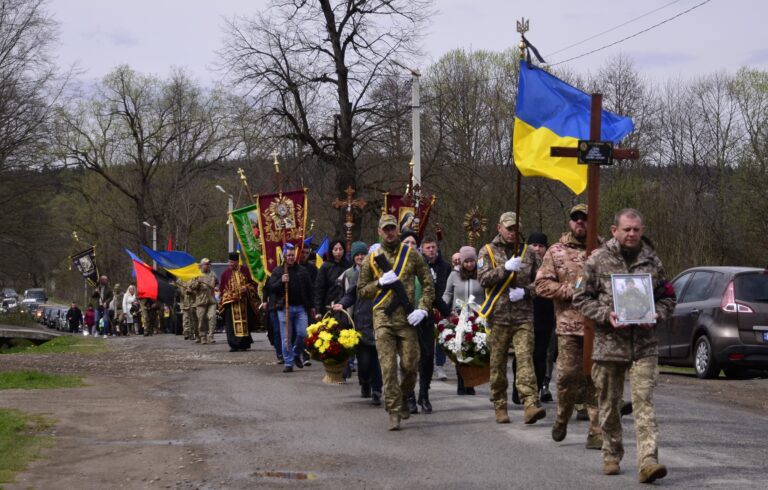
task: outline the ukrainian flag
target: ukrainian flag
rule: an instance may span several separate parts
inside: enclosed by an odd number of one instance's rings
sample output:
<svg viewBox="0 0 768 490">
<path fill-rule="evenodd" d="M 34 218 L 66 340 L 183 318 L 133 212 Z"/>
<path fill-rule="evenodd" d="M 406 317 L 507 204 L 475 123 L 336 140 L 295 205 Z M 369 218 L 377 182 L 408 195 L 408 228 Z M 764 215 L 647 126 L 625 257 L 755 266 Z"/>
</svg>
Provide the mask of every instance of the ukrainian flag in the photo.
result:
<svg viewBox="0 0 768 490">
<path fill-rule="evenodd" d="M 190 280 L 201 275 L 201 271 L 195 258 L 186 252 L 178 251 L 156 251 L 146 246 L 142 245 L 142 249 L 146 253 L 162 267 L 178 278 L 184 280 Z"/>
<path fill-rule="evenodd" d="M 576 148 L 579 139 L 589 140 L 591 97 L 541 69 L 521 60 L 514 129 L 513 146 L 515 164 L 524 177 L 538 176 L 560 181 L 577 194 L 583 193 L 587 184 L 587 165 L 579 164 L 574 157 L 550 157 L 550 148 L 554 146 Z M 602 110 L 601 140 L 616 144 L 634 129 L 632 119 Z"/>
<path fill-rule="evenodd" d="M 324 261 L 323 258 L 329 251 L 329 240 L 327 236 L 326 236 L 318 248 L 316 252 L 316 268 L 319 269 L 322 265 Z"/>
</svg>

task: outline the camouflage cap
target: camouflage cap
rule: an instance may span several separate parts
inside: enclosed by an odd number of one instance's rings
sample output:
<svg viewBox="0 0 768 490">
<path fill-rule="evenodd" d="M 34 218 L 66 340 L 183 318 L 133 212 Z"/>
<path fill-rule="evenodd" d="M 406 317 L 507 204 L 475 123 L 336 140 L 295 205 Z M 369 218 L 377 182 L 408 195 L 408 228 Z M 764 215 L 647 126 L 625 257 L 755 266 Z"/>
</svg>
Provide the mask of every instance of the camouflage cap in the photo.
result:
<svg viewBox="0 0 768 490">
<path fill-rule="evenodd" d="M 384 214 L 380 217 L 379 224 L 379 228 L 384 228 L 391 225 L 393 226 L 397 226 L 398 224 L 397 220 L 393 215 L 389 214 Z"/>
<path fill-rule="evenodd" d="M 586 204 L 581 203 L 572 207 L 569 213 L 569 217 L 571 217 L 575 214 L 578 213 L 582 213 L 587 216 L 588 216 L 588 208 Z"/>
<path fill-rule="evenodd" d="M 508 211 L 502 214 L 499 219 L 499 223 L 506 228 L 507 228 L 516 224 L 520 227 L 522 227 L 522 222 L 517 221 L 517 217 L 515 212 Z"/>
</svg>

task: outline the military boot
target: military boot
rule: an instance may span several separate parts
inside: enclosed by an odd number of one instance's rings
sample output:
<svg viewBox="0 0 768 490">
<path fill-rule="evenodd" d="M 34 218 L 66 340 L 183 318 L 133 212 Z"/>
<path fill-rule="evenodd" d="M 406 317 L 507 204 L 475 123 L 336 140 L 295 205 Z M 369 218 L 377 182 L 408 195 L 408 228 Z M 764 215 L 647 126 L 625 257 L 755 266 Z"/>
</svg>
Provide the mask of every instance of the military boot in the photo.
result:
<svg viewBox="0 0 768 490">
<path fill-rule="evenodd" d="M 603 473 L 606 475 L 620 475 L 620 467 L 618 462 L 606 461 L 603 467 Z"/>
<path fill-rule="evenodd" d="M 549 388 L 550 378 L 546 377 L 545 376 L 542 386 L 540 390 L 540 402 L 553 402 L 553 397 Z"/>
<path fill-rule="evenodd" d="M 598 450 L 602 449 L 603 439 L 602 434 L 598 433 L 594 433 L 590 432 L 588 435 L 585 445 L 586 449 L 594 449 Z M 554 426 L 553 428 L 553 434 L 554 432 Z"/>
<path fill-rule="evenodd" d="M 656 480 L 665 477 L 667 474 L 667 469 L 664 465 L 656 463 L 649 463 L 651 464 L 646 464 L 641 467 L 639 472 L 638 477 L 640 483 L 651 483 Z"/>
<path fill-rule="evenodd" d="M 389 423 L 388 430 L 391 431 L 395 431 L 400 430 L 400 422 L 401 418 L 399 413 L 390 413 L 389 416 Z"/>
<path fill-rule="evenodd" d="M 508 415 L 508 412 L 506 407 L 501 407 L 503 408 L 496 408 L 495 411 L 496 423 L 503 424 L 510 423 L 510 419 Z"/>
<path fill-rule="evenodd" d="M 553 440 L 556 442 L 560 442 L 564 440 L 567 434 L 567 421 L 563 421 L 558 418 L 557 417 L 552 427 L 551 435 Z"/>
<path fill-rule="evenodd" d="M 402 399 L 401 406 L 399 414 L 399 417 L 404 420 L 408 419 L 410 417 L 411 413 L 408 401 L 408 397 L 404 396 Z"/>
<path fill-rule="evenodd" d="M 524 411 L 524 423 L 530 425 L 543 418 L 546 416 L 546 410 L 541 406 L 540 402 L 536 401 L 535 403 L 526 407 Z"/>
</svg>

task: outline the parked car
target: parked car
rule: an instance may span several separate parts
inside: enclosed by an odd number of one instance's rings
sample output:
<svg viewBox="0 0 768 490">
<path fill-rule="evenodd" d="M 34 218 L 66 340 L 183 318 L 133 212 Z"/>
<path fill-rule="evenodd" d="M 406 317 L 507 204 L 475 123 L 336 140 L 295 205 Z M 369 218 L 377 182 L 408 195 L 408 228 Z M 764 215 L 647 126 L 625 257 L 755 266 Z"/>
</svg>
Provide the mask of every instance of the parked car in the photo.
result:
<svg viewBox="0 0 768 490">
<path fill-rule="evenodd" d="M 696 267 L 682 272 L 672 282 L 677 298 L 677 303 L 672 316 L 656 325 L 659 342 L 659 362 L 663 364 L 693 367 L 698 378 L 713 378 L 718 376 L 722 369 L 728 378 L 741 378 L 749 368 L 768 369 L 768 271 L 764 269 L 740 267 Z"/>
<path fill-rule="evenodd" d="M 18 293 L 12 288 L 3 288 L 1 293 L 0 291 L 0 298 L 10 298 L 17 299 L 18 297 Z"/>
<path fill-rule="evenodd" d="M 18 305 L 17 301 L 15 297 L 7 297 L 3 299 L 0 305 L 0 311 L 4 313 L 9 313 L 14 311 L 17 309 Z"/>
<path fill-rule="evenodd" d="M 31 314 L 35 309 L 37 305 L 43 304 L 47 302 L 47 296 L 45 290 L 41 288 L 33 288 L 31 289 L 25 290 L 23 298 L 21 304 L 22 310 Z"/>
</svg>

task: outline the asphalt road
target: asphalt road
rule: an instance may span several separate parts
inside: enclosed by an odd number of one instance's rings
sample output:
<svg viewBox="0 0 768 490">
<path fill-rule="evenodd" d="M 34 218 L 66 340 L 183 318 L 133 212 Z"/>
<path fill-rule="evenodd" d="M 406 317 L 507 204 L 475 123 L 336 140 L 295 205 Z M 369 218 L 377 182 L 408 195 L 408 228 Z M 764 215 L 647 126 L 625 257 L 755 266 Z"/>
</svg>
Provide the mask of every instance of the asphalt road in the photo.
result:
<svg viewBox="0 0 768 490">
<path fill-rule="evenodd" d="M 387 414 L 361 398 L 355 377 L 346 385 L 328 386 L 321 383 L 322 368 L 319 364 L 284 375 L 279 365 L 232 365 L 172 375 L 149 395 L 172 403 L 172 425 L 183 430 L 180 443 L 200 448 L 205 480 L 193 483 L 203 488 L 438 488 L 442 489 L 491 488 L 614 488 L 622 486 L 638 486 L 633 418 L 624 417 L 625 456 L 621 476 L 603 476 L 600 452 L 584 449 L 587 423 L 572 421 L 566 441 L 554 443 L 550 436 L 555 404 L 546 404 L 547 418 L 532 426 L 523 425 L 521 407 L 511 408 L 511 425 L 495 424 L 487 385 L 480 387 L 475 397 L 456 397 L 454 382 L 433 381 L 431 395 L 435 413 L 414 415 L 402 423 L 403 431 L 387 432 Z M 765 488 L 768 453 L 768 416 L 729 406 L 728 400 L 696 401 L 707 396 L 672 382 L 662 383 L 655 392 L 660 430 L 660 461 L 669 467 L 669 475 L 655 485 L 679 488 Z M 226 353 L 246 359 L 257 354 L 268 360 L 271 348 L 261 336 L 252 353 Z M 176 344 L 180 339 L 164 335 L 156 340 Z M 224 349 L 227 345 L 218 344 L 210 348 Z M 768 390 L 768 382 L 759 385 Z"/>
</svg>

